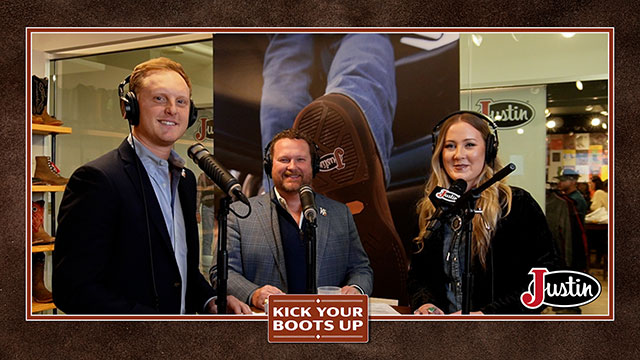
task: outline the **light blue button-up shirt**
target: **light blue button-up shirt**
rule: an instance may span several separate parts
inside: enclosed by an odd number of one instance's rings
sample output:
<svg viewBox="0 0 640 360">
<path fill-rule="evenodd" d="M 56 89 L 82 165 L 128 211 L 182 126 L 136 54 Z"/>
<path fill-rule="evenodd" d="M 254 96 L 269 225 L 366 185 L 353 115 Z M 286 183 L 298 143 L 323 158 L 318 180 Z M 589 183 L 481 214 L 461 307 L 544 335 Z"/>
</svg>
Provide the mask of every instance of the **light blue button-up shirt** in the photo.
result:
<svg viewBox="0 0 640 360">
<path fill-rule="evenodd" d="M 149 177 L 162 212 L 174 252 L 176 261 L 181 277 L 181 305 L 180 314 L 186 313 L 185 303 L 187 280 L 187 255 L 186 234 L 184 218 L 179 195 L 177 190 L 184 166 L 186 162 L 172 149 L 168 161 L 160 158 L 154 154 L 133 136 L 129 135 L 128 141 L 132 145 L 132 138 L 135 144 L 135 150 L 143 165 Z"/>
</svg>

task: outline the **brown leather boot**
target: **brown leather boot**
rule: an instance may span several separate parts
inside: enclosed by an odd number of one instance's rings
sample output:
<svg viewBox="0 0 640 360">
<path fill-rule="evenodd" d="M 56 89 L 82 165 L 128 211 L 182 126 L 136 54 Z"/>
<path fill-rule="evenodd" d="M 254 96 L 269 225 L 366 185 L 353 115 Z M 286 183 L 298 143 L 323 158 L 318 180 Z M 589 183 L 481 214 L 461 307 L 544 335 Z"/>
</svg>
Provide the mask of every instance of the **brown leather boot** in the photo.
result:
<svg viewBox="0 0 640 360">
<path fill-rule="evenodd" d="M 51 185 L 66 185 L 68 182 L 68 178 L 61 177 L 59 173 L 60 171 L 50 159 L 48 156 L 36 156 L 36 168 L 34 176 Z"/>
<path fill-rule="evenodd" d="M 40 256 L 33 256 L 32 279 L 32 294 L 34 302 L 43 303 L 53 302 L 52 294 L 46 287 L 44 283 L 44 267 L 45 263 L 43 258 Z"/>
<path fill-rule="evenodd" d="M 362 244 L 369 257 L 372 268 L 375 274 L 373 296 L 398 299 L 400 304 L 407 304 L 406 283 L 408 275 L 408 260 L 401 240 L 395 228 L 388 203 L 382 166 L 375 143 L 365 116 L 357 104 L 347 96 L 339 94 L 327 94 L 317 99 L 307 106 L 297 115 L 293 127 L 312 137 L 319 149 L 320 161 L 320 171 L 312 181 L 314 190 L 331 198 L 346 204 L 352 212 Z"/>
<path fill-rule="evenodd" d="M 57 119 L 53 116 L 49 115 L 47 111 L 46 105 L 41 115 L 44 124 L 46 125 L 57 126 L 61 126 L 63 123 L 63 121 Z"/>
<path fill-rule="evenodd" d="M 32 114 L 32 124 L 44 124 L 44 121 L 41 115 L 38 115 Z"/>
<path fill-rule="evenodd" d="M 44 206 L 45 202 L 42 200 L 38 201 L 32 202 L 32 245 L 40 245 L 52 243 L 54 242 L 54 238 L 47 233 L 44 229 L 43 225 L 44 219 Z"/>
<path fill-rule="evenodd" d="M 32 74 L 32 123 L 50 125 L 55 126 L 59 126 L 63 124 L 63 122 L 48 114 L 46 105 L 48 96 L 48 78 L 40 78 Z"/>
</svg>

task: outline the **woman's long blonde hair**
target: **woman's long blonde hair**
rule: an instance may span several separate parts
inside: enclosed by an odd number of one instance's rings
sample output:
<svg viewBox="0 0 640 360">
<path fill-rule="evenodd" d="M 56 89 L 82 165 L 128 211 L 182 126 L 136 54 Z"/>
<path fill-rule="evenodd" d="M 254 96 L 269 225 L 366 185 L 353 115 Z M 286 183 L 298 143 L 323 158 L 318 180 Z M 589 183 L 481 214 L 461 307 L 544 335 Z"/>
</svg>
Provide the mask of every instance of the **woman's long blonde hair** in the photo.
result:
<svg viewBox="0 0 640 360">
<path fill-rule="evenodd" d="M 490 134 L 490 129 L 487 121 L 469 113 L 456 114 L 445 121 L 440 127 L 434 152 L 431 159 L 431 175 L 425 187 L 423 198 L 418 203 L 417 210 L 419 217 L 420 234 L 413 240 L 418 246 L 418 253 L 424 249 L 424 241 L 430 234 L 428 227 L 432 215 L 437 211 L 428 197 L 435 187 L 449 188 L 452 181 L 443 167 L 441 156 L 448 130 L 454 123 L 461 122 L 468 123 L 480 132 L 485 142 Z M 489 249 L 491 239 L 495 233 L 498 220 L 510 212 L 512 196 L 511 189 L 506 183 L 504 178 L 481 193 L 480 197 L 476 203 L 476 207 L 483 210 L 482 214 L 473 217 L 472 256 L 478 255 L 483 268 L 486 268 L 486 255 Z M 489 164 L 485 163 L 478 185 L 491 178 L 503 165 L 497 157 Z"/>
</svg>

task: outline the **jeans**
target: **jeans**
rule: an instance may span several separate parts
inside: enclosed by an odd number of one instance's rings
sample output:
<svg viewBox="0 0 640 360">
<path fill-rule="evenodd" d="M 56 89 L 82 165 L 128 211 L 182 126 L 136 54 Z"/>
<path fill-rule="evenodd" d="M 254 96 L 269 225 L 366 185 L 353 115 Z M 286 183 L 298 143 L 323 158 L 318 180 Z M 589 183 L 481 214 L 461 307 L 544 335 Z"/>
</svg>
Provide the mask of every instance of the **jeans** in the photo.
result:
<svg viewBox="0 0 640 360">
<path fill-rule="evenodd" d="M 397 100 L 394 60 L 394 51 L 388 36 L 381 34 L 350 34 L 341 36 L 302 34 L 277 34 L 272 37 L 265 54 L 263 73 L 264 81 L 260 113 L 262 144 L 264 148 L 275 134 L 285 129 L 291 128 L 298 113 L 313 100 L 310 91 L 315 69 L 319 69 L 326 78 L 325 94 L 334 93 L 342 94 L 352 99 L 363 112 L 373 135 L 383 167 L 386 185 L 390 180 L 389 160 L 393 143 L 392 126 Z M 269 187 L 265 181 L 265 191 Z"/>
</svg>

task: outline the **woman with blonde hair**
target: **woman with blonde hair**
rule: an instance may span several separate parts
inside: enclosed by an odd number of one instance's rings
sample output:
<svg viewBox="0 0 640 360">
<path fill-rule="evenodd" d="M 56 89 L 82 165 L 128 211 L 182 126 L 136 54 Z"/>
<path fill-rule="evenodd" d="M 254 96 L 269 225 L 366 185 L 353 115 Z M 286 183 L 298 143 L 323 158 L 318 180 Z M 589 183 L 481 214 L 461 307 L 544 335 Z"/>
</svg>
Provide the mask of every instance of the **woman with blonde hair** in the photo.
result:
<svg viewBox="0 0 640 360">
<path fill-rule="evenodd" d="M 431 175 L 425 187 L 424 197 L 418 203 L 420 233 L 414 241 L 418 247 L 412 258 L 408 287 L 411 306 L 417 314 L 439 314 L 460 313 L 462 308 L 463 286 L 463 272 L 469 264 L 472 275 L 470 309 L 472 314 L 499 313 L 521 313 L 530 311 L 520 303 L 520 297 L 532 279 L 528 272 L 534 267 L 545 267 L 552 271 L 560 265 L 545 217 L 540 207 L 527 191 L 507 185 L 505 179 L 497 182 L 481 193 L 474 206 L 483 212 L 472 217 L 472 264 L 465 263 L 465 231 L 454 216 L 435 216 L 437 210 L 429 198 L 429 194 L 437 187 L 449 189 L 454 181 L 461 179 L 467 183 L 466 191 L 476 188 L 491 178 L 503 166 L 497 157 L 498 139 L 495 124 L 483 114 L 461 110 L 442 120 L 434 129 L 433 140 L 434 144 L 431 162 Z"/>
</svg>

